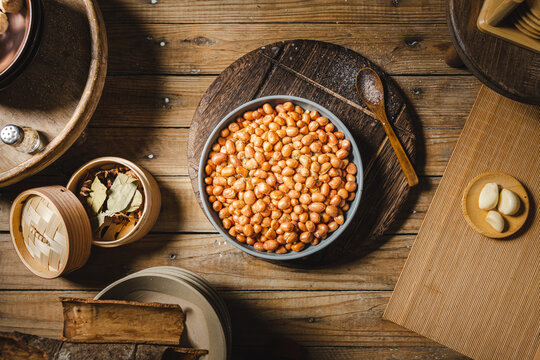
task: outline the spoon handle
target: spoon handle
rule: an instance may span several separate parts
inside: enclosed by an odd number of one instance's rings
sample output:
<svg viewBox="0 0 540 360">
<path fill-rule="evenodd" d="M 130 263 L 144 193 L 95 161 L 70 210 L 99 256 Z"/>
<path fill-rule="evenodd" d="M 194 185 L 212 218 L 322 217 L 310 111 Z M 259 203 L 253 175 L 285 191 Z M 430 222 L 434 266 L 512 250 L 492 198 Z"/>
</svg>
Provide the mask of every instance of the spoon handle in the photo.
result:
<svg viewBox="0 0 540 360">
<path fill-rule="evenodd" d="M 416 173 L 408 157 L 395 133 L 392 127 L 388 121 L 385 111 L 377 111 L 376 114 L 380 121 L 392 146 L 400 164 L 400 165 L 410 187 L 417 185 L 419 181 Z"/>
</svg>

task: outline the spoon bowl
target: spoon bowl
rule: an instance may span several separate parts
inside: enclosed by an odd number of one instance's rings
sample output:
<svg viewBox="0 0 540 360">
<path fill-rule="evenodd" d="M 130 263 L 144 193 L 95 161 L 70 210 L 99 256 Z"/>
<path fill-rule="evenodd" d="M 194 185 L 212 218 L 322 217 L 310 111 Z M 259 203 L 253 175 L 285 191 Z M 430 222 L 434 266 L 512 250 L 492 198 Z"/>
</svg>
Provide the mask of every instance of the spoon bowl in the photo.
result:
<svg viewBox="0 0 540 360">
<path fill-rule="evenodd" d="M 412 165 L 393 129 L 388 120 L 385 109 L 384 96 L 384 88 L 381 79 L 373 69 L 367 67 L 359 70 L 356 77 L 355 82 L 356 89 L 359 96 L 369 109 L 373 112 L 375 116 L 381 123 L 395 152 L 401 167 L 406 177 L 409 186 L 415 186 L 418 182 L 418 178 Z"/>
</svg>

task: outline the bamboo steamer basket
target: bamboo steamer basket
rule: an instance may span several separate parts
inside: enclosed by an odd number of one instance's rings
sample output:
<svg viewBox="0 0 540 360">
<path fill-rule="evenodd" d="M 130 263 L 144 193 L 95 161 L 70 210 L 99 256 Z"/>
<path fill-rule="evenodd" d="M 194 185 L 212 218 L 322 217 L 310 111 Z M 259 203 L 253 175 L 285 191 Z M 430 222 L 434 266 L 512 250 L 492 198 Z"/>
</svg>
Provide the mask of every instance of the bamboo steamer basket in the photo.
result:
<svg viewBox="0 0 540 360">
<path fill-rule="evenodd" d="M 84 178 L 90 170 L 97 168 L 111 168 L 117 165 L 122 165 L 127 167 L 134 171 L 142 184 L 144 204 L 142 215 L 136 225 L 131 228 L 123 229 L 119 238 L 112 241 L 104 241 L 94 237 L 92 244 L 103 247 L 115 247 L 133 242 L 145 236 L 151 229 L 157 220 L 161 207 L 161 194 L 157 183 L 154 178 L 149 172 L 130 161 L 122 158 L 114 157 L 102 157 L 93 160 L 87 163 L 77 170 L 70 179 L 67 185 L 67 189 L 74 193 L 77 192 L 79 184 Z"/>
<path fill-rule="evenodd" d="M 92 232 L 89 219 L 82 204 L 75 195 L 62 186 L 48 186 L 28 190 L 23 192 L 15 199 L 10 212 L 10 230 L 13 244 L 20 258 L 27 268 L 40 277 L 50 279 L 73 271 L 83 266 L 89 257 L 92 240 Z"/>
<path fill-rule="evenodd" d="M 104 247 L 115 247 L 133 242 L 145 236 L 151 229 L 157 220 L 161 206 L 161 194 L 157 183 L 151 174 L 144 169 L 125 159 L 114 157 L 102 157 L 90 161 L 75 172 L 65 187 L 57 185 L 31 189 L 23 192 L 14 200 L 10 214 L 10 231 L 13 244 L 21 260 L 29 270 L 40 277 L 50 279 L 65 275 L 83 266 L 89 258 L 92 244 Z M 118 165 L 123 165 L 134 171 L 141 183 L 143 195 L 143 210 L 141 216 L 136 224 L 122 229 L 117 239 L 109 241 L 100 240 L 93 233 L 89 218 L 83 205 L 75 194 L 79 189 L 79 184 L 92 169 L 99 168 L 112 168 Z"/>
</svg>

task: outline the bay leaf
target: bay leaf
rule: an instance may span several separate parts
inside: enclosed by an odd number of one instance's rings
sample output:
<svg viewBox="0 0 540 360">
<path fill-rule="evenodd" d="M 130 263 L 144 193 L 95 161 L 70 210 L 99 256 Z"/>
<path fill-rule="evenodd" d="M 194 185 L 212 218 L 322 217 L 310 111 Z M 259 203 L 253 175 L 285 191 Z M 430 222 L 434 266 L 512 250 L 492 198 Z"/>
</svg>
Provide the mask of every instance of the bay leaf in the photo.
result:
<svg viewBox="0 0 540 360">
<path fill-rule="evenodd" d="M 96 177 L 92 183 L 90 191 L 86 201 L 93 213 L 94 214 L 98 214 L 100 211 L 104 203 L 107 198 L 107 187 L 100 181 L 98 177 Z"/>
<path fill-rule="evenodd" d="M 107 205 L 107 210 L 114 213 L 123 211 L 130 205 L 137 189 L 137 183 L 136 179 L 124 174 L 119 174 L 116 178 L 109 190 L 108 194 Z M 134 179 L 135 181 L 130 180 Z"/>
<path fill-rule="evenodd" d="M 138 179 L 135 178 L 129 175 L 122 173 L 118 173 L 118 174 L 115 179 L 115 183 L 117 181 L 121 183 L 122 184 L 138 182 Z"/>
<path fill-rule="evenodd" d="M 142 203 L 143 197 L 142 198 L 142 193 L 138 190 L 136 190 L 136 191 L 131 202 L 129 206 L 125 212 L 127 213 L 135 211 L 139 208 Z"/>
</svg>

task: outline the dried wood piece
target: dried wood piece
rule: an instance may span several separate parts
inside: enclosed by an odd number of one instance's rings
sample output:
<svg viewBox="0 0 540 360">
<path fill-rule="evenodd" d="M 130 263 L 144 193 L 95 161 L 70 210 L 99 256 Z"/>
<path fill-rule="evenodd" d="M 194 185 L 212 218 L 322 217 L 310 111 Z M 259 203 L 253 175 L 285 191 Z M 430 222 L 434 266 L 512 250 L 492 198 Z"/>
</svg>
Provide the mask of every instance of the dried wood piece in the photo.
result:
<svg viewBox="0 0 540 360">
<path fill-rule="evenodd" d="M 46 352 L 43 351 L 22 341 L 17 335 L 13 334 L 4 333 L 0 333 L 0 360 L 11 360 L 18 359 L 37 360 L 50 359 Z"/>
<path fill-rule="evenodd" d="M 167 347 L 165 349 L 157 347 L 154 345 L 138 345 L 135 360 L 157 359 L 168 360 L 198 360 L 202 356 L 208 354 L 208 350 L 200 349 L 187 348 Z"/>
<path fill-rule="evenodd" d="M 111 359 L 120 360 L 146 360 L 150 359 L 163 360 L 196 360 L 209 351 L 200 349 L 180 348 L 158 345 L 116 344 L 100 344 L 72 343 L 31 335 L 14 332 L 15 333 L 0 333 L 0 360 L 58 360 L 62 359 L 79 360 L 107 360 Z"/>
<path fill-rule="evenodd" d="M 203 349 L 185 348 L 169 348 L 164 354 L 164 358 L 169 359 L 177 359 L 178 357 L 183 360 L 197 360 L 200 356 L 208 354 L 208 350 Z"/>
<path fill-rule="evenodd" d="M 62 335 L 62 340 L 76 342 L 113 343 L 138 343 L 157 344 L 178 345 L 184 328 L 185 316 L 180 306 L 171 304 L 145 303 L 115 300 L 99 300 L 68 298 L 58 298 L 62 302 L 64 319 Z"/>
</svg>

